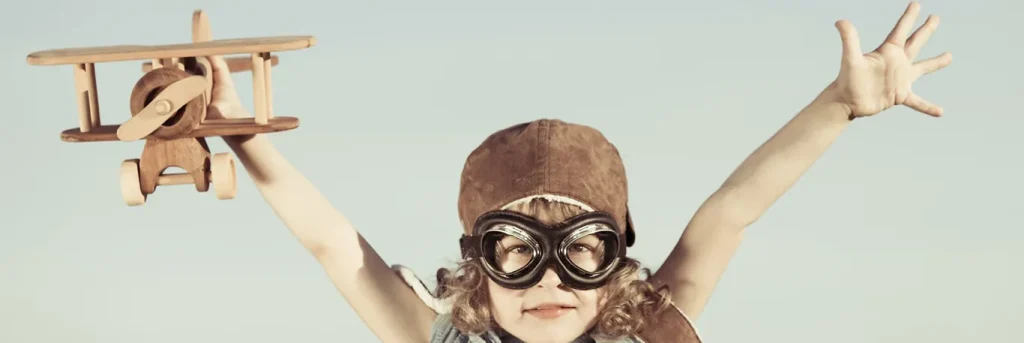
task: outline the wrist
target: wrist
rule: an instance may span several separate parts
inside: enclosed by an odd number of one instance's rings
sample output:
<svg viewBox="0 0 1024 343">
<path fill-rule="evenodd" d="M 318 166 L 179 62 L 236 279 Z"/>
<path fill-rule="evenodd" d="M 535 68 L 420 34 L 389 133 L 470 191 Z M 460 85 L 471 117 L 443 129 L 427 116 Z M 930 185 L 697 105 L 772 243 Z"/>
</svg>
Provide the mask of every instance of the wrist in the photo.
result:
<svg viewBox="0 0 1024 343">
<path fill-rule="evenodd" d="M 252 178 L 253 182 L 259 187 L 267 184 L 276 179 L 280 169 L 281 164 L 284 160 L 265 134 L 258 135 L 234 136 L 228 136 L 222 137 Z"/>
<path fill-rule="evenodd" d="M 247 135 L 223 136 L 222 138 L 228 146 L 238 154 L 258 154 L 262 151 L 274 148 L 273 147 L 268 138 L 261 134 L 255 135 Z"/>
<path fill-rule="evenodd" d="M 815 115 L 834 123 L 839 124 L 848 124 L 854 119 L 852 107 L 844 101 L 839 89 L 833 81 L 826 88 L 822 90 L 809 107 L 814 111 Z"/>
</svg>

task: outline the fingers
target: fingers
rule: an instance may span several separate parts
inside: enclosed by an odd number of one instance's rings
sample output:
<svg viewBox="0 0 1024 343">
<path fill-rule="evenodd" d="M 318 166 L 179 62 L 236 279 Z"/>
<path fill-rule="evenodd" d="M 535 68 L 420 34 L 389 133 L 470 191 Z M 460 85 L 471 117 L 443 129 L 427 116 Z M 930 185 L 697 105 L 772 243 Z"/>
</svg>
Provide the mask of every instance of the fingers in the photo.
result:
<svg viewBox="0 0 1024 343">
<path fill-rule="evenodd" d="M 226 84 L 232 83 L 232 79 L 230 74 L 230 70 L 225 60 L 222 56 L 208 56 L 214 76 L 215 83 Z"/>
<path fill-rule="evenodd" d="M 942 69 L 951 64 L 952 58 L 951 53 L 947 52 L 935 57 L 915 63 L 913 66 L 918 75 L 926 75 Z"/>
<path fill-rule="evenodd" d="M 211 63 L 213 71 L 217 72 L 221 72 L 229 69 L 225 60 L 222 56 L 206 56 Z"/>
<path fill-rule="evenodd" d="M 848 20 L 841 20 L 834 23 L 839 32 L 842 41 L 843 53 L 843 59 L 852 60 L 862 57 L 863 53 L 861 51 L 859 36 L 854 26 Z"/>
<path fill-rule="evenodd" d="M 911 2 L 893 29 L 888 36 L 885 42 L 893 44 L 897 46 L 903 47 L 908 33 L 916 20 L 919 12 L 920 6 L 917 2 Z"/>
<path fill-rule="evenodd" d="M 939 117 L 944 113 L 942 108 L 923 99 L 917 95 L 912 92 L 902 104 L 923 113 L 935 117 Z"/>
<path fill-rule="evenodd" d="M 939 24 L 939 20 L 938 16 L 930 15 L 924 24 L 913 33 L 907 41 L 906 44 L 905 50 L 909 60 L 914 60 L 917 56 L 921 49 L 926 43 Z"/>
</svg>

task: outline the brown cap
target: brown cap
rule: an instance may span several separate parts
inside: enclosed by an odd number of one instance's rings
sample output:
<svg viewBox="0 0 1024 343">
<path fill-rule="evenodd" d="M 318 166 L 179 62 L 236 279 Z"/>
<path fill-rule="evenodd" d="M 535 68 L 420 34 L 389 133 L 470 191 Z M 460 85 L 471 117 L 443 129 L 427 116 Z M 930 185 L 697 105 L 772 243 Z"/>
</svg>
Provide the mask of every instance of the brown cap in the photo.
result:
<svg viewBox="0 0 1024 343">
<path fill-rule="evenodd" d="M 590 127 L 552 119 L 543 119 L 507 127 L 487 137 L 482 144 L 471 152 L 464 165 L 458 201 L 458 211 L 465 234 L 470 235 L 477 217 L 487 212 L 498 210 L 512 202 L 533 196 L 553 197 L 580 204 L 593 210 L 608 213 L 614 217 L 626 237 L 628 247 L 633 245 L 635 236 L 628 208 L 628 191 L 625 170 L 617 149 L 598 131 Z"/>
</svg>

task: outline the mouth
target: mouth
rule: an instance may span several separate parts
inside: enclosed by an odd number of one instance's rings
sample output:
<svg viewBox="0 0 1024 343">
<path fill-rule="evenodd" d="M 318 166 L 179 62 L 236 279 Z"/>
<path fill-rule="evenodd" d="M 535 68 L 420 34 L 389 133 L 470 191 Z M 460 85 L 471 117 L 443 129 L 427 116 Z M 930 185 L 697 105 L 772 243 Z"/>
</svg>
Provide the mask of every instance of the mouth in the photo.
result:
<svg viewBox="0 0 1024 343">
<path fill-rule="evenodd" d="M 575 307 L 570 305 L 553 303 L 547 303 L 528 308 L 523 312 L 532 316 L 544 319 L 550 319 L 559 317 L 575 309 Z"/>
</svg>

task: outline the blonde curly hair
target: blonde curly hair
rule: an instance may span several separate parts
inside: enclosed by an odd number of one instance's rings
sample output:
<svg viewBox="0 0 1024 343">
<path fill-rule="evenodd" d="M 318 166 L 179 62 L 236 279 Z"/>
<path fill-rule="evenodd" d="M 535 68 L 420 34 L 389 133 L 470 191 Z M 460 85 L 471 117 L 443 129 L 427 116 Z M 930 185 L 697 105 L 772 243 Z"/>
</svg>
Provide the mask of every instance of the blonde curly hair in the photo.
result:
<svg viewBox="0 0 1024 343">
<path fill-rule="evenodd" d="M 639 261 L 627 257 L 622 261 L 623 266 L 611 276 L 607 285 L 603 287 L 604 293 L 604 304 L 599 313 L 592 335 L 599 339 L 612 339 L 635 335 L 648 324 L 659 314 L 671 306 L 666 287 L 658 289 L 645 279 L 651 274 L 649 268 L 642 267 Z M 451 314 L 454 326 L 460 331 L 470 334 L 480 334 L 496 326 L 492 315 L 487 284 L 488 276 L 477 260 L 458 262 L 456 267 L 451 269 L 443 268 L 438 270 L 436 295 L 452 300 Z M 547 224 L 557 223 L 584 212 L 579 206 L 551 201 L 541 198 L 536 198 L 526 202 L 518 203 L 507 209 L 534 217 Z M 645 278 L 637 278 L 641 273 Z"/>
</svg>

